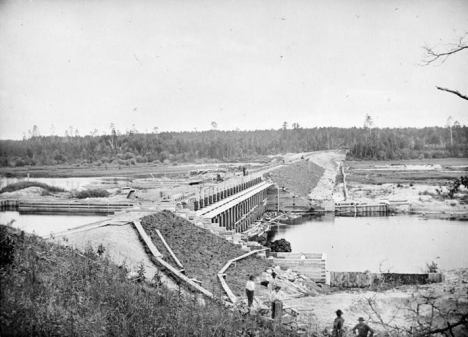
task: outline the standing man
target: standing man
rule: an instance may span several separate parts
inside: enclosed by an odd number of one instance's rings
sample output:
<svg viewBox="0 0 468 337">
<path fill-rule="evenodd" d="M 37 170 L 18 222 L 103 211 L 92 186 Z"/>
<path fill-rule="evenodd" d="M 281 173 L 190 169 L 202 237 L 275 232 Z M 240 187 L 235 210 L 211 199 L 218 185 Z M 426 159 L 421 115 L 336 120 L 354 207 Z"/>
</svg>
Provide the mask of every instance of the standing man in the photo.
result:
<svg viewBox="0 0 468 337">
<path fill-rule="evenodd" d="M 352 331 L 355 336 L 356 332 L 357 329 L 358 333 L 357 337 L 368 337 L 368 333 L 370 332 L 370 333 L 369 337 L 372 337 L 374 333 L 374 330 L 370 328 L 367 324 L 364 323 L 364 319 L 363 317 L 359 317 L 358 321 L 360 322 L 352 329 Z"/>
<path fill-rule="evenodd" d="M 333 326 L 333 330 L 332 335 L 334 337 L 342 337 L 344 334 L 344 329 L 343 331 L 344 323 L 345 319 L 341 317 L 343 313 L 339 308 L 336 312 L 337 318 L 335 318 Z"/>
<path fill-rule="evenodd" d="M 252 275 L 251 275 L 245 286 L 248 303 L 249 312 L 252 305 L 254 297 L 255 283 L 255 277 Z"/>
<path fill-rule="evenodd" d="M 273 290 L 270 294 L 271 308 L 272 319 L 278 319 L 282 317 L 283 301 L 282 303 L 283 297 L 283 293 L 280 291 L 281 287 L 279 286 L 274 286 Z"/>
</svg>

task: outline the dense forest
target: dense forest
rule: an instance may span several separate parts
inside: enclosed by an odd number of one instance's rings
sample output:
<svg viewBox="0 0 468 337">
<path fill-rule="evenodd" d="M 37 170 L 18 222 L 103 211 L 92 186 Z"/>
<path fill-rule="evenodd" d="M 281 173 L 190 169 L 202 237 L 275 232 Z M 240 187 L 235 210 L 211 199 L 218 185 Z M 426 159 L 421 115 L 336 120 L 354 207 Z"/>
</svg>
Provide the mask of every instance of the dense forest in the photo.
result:
<svg viewBox="0 0 468 337">
<path fill-rule="evenodd" d="M 63 136 L 41 136 L 36 127 L 30 136 L 18 141 L 8 140 L 0 140 L 0 166 L 75 164 L 93 163 L 99 165 L 112 163 L 120 165 L 128 165 L 147 162 L 168 163 L 252 160 L 264 159 L 268 155 L 278 155 L 282 153 L 344 148 L 349 150 L 348 157 L 354 159 L 371 159 L 378 160 L 459 157 L 468 157 L 468 127 L 456 123 L 449 127 L 401 128 L 372 128 L 367 124 L 361 128 L 337 128 L 333 127 L 313 128 L 302 128 L 295 123 L 291 129 L 285 124 L 282 129 L 274 130 L 236 131 L 220 131 L 215 128 L 209 131 L 195 132 L 181 132 L 141 133 L 130 131 L 123 134 L 112 128 L 108 134 L 80 136 L 77 131 L 74 135 L 70 132 Z"/>
</svg>

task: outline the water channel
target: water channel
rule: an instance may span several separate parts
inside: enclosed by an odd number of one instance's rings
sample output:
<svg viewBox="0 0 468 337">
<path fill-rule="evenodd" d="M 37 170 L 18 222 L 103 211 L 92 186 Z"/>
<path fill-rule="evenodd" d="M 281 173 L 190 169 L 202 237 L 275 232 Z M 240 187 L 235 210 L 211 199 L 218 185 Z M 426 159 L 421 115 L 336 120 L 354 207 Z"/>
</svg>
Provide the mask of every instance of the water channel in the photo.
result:
<svg viewBox="0 0 468 337">
<path fill-rule="evenodd" d="M 408 273 L 420 272 L 425 271 L 427 263 L 435 262 L 441 269 L 468 268 L 468 223 L 464 222 L 435 219 L 428 219 L 424 220 L 418 216 L 405 215 L 386 217 L 336 217 L 332 215 L 319 217 L 301 218 L 290 221 L 287 225 L 274 226 L 267 236 L 269 240 L 284 238 L 291 243 L 292 252 L 316 252 L 327 253 L 327 269 L 331 271 L 364 271 L 368 270 L 372 272 L 386 271 Z"/>
<path fill-rule="evenodd" d="M 8 224 L 12 222 L 12 226 L 30 233 L 34 233 L 41 236 L 45 236 L 105 219 L 109 216 L 100 214 L 72 215 L 51 215 L 21 214 L 16 211 L 7 211 L 5 212 L 0 212 L 0 224 Z M 80 189 L 88 185 L 99 186 L 106 188 L 110 186 L 124 186 L 128 184 L 128 179 L 121 177 L 107 177 L 103 178 L 91 177 L 59 178 L 12 178 L 0 177 L 0 189 L 8 185 L 22 181 L 34 181 L 44 183 L 48 185 L 62 188 L 66 190 Z"/>
</svg>

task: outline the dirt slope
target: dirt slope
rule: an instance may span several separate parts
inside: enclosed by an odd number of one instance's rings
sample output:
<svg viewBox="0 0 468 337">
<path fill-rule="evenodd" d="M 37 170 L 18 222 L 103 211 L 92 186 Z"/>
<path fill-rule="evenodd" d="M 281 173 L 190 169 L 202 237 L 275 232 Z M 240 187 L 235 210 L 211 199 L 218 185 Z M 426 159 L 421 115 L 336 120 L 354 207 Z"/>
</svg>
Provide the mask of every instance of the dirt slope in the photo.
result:
<svg viewBox="0 0 468 337">
<path fill-rule="evenodd" d="M 192 224 L 186 220 L 166 211 L 143 217 L 141 224 L 163 255 L 165 260 L 173 266 L 177 267 L 160 240 L 155 230 L 159 230 L 174 253 L 183 265 L 187 276 L 201 281 L 204 288 L 217 294 L 225 295 L 216 275 L 228 261 L 246 253 L 238 247 L 222 238 Z M 227 283 L 235 295 L 243 295 L 245 283 L 250 274 L 256 275 L 262 272 L 268 267 L 266 261 L 260 258 L 250 257 L 237 263 L 235 268 L 228 268 Z"/>
</svg>

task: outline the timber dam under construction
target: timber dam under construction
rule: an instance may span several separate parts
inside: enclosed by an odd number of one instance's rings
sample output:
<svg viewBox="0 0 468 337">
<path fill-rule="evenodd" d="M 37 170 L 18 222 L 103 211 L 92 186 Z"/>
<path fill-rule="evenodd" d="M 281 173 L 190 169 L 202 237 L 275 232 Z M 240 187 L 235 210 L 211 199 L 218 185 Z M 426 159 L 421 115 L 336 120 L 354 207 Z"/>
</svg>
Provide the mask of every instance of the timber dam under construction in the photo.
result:
<svg viewBox="0 0 468 337">
<path fill-rule="evenodd" d="M 404 200 L 386 200 L 379 202 L 357 202 L 350 200 L 346 186 L 346 175 L 343 169 L 344 153 L 340 151 L 324 151 L 293 156 L 285 161 L 250 167 L 238 166 L 234 168 L 215 167 L 192 170 L 184 176 L 139 178 L 119 184 L 109 184 L 98 179 L 89 183 L 89 188 L 105 188 L 113 193 L 109 198 L 68 199 L 57 196 L 24 198 L 9 194 L 0 199 L 2 211 L 16 211 L 24 215 L 100 215 L 99 219 L 75 226 L 64 224 L 61 229 L 42 235 L 47 240 L 79 249 L 104 249 L 115 262 L 129 268 L 129 276 L 141 270 L 147 280 L 153 280 L 156 274 L 171 289 L 183 288 L 185 292 L 201 294 L 204 299 L 221 300 L 228 307 L 244 301 L 244 286 L 247 275 L 255 275 L 257 284 L 254 308 L 268 311 L 269 292 L 260 283 L 271 278 L 274 272 L 285 296 L 282 315 L 297 320 L 312 310 L 297 299 L 328 295 L 331 287 L 369 287 L 383 281 L 381 273 L 358 271 L 329 270 L 327 253 L 302 247 L 289 252 L 273 252 L 262 238 L 274 227 L 281 228 L 281 222 L 298 221 L 304 216 L 345 216 L 388 215 L 397 207 L 407 207 Z M 438 273 L 391 273 L 391 280 L 409 284 L 416 284 L 443 281 L 442 275 Z"/>
</svg>

